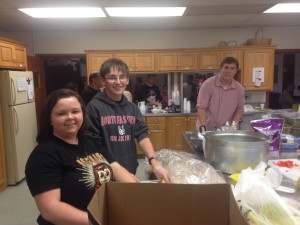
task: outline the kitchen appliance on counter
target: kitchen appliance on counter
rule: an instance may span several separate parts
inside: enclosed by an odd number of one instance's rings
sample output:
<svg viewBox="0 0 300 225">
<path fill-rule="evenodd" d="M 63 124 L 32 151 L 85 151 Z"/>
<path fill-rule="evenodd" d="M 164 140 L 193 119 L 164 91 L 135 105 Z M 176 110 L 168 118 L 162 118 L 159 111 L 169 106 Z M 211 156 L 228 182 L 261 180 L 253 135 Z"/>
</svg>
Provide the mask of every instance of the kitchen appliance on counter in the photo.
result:
<svg viewBox="0 0 300 225">
<path fill-rule="evenodd" d="M 25 178 L 25 166 L 28 158 L 31 152 L 36 145 L 35 139 L 37 134 L 36 111 L 34 94 L 33 73 L 29 71 L 0 71 L 0 94 L 3 124 L 4 144 L 8 185 L 14 185 L 16 184 Z"/>
<path fill-rule="evenodd" d="M 224 173 L 231 174 L 240 172 L 248 167 L 255 168 L 261 161 L 268 162 L 269 149 L 269 145 L 272 141 L 269 137 L 263 134 L 250 131 L 237 130 L 235 131 L 217 131 L 204 134 L 204 143 L 203 147 L 204 153 L 205 158 L 210 161 L 215 168 L 220 170 Z"/>
<path fill-rule="evenodd" d="M 269 151 L 269 144 L 271 140 L 266 135 L 249 131 L 237 130 L 233 131 L 218 131 L 208 132 L 201 136 L 199 132 L 183 132 L 182 134 L 195 155 L 203 160 L 207 161 L 216 169 L 220 170 L 224 173 L 229 174 L 238 173 L 249 166 L 253 168 L 260 163 L 259 162 L 263 161 L 267 163 Z"/>
</svg>

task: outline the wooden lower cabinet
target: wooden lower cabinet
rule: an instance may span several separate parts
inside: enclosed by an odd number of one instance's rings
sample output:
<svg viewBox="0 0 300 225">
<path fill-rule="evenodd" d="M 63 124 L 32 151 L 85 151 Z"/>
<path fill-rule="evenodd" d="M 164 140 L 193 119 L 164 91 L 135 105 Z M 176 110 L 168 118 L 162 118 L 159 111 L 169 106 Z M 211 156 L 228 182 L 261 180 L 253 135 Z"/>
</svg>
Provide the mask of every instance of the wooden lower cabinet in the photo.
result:
<svg viewBox="0 0 300 225">
<path fill-rule="evenodd" d="M 5 157 L 4 152 L 4 144 L 2 123 L 1 109 L 1 105 L 0 108 L 0 192 L 4 190 L 7 186 L 6 169 Z"/>
<path fill-rule="evenodd" d="M 166 118 L 164 117 L 146 117 L 145 120 L 148 126 L 148 135 L 150 139 L 155 151 L 158 151 L 167 147 L 166 132 Z M 138 155 L 144 155 L 144 153 L 141 148 L 136 139 L 136 150 Z"/>
<path fill-rule="evenodd" d="M 168 117 L 167 120 L 167 147 L 168 149 L 177 150 L 181 150 L 190 152 L 191 151 L 183 137 L 182 134 L 183 131 L 194 131 L 196 130 L 196 126 L 197 116 L 181 116 L 177 117 Z"/>
<path fill-rule="evenodd" d="M 164 149 L 167 147 L 166 140 L 166 118 L 164 117 L 147 117 L 146 121 L 148 125 L 148 131 L 149 137 L 153 145 L 155 151 L 162 150 L 160 149 Z"/>
<path fill-rule="evenodd" d="M 147 123 L 148 127 L 148 134 L 151 141 L 153 145 L 155 151 L 158 151 L 162 149 L 181 150 L 191 152 L 191 150 L 186 142 L 183 137 L 182 134 L 183 131 L 196 131 L 196 126 L 197 116 L 174 116 L 162 117 L 150 116 L 145 118 L 145 122 Z M 136 142 L 137 155 L 144 155 L 142 150 L 137 141 Z"/>
</svg>

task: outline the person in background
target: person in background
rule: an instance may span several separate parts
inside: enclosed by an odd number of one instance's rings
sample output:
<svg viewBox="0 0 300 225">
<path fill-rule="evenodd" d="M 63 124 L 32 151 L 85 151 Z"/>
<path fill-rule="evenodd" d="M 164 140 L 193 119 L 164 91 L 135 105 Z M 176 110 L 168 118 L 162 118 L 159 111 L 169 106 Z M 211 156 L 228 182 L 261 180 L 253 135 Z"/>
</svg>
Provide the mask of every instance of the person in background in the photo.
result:
<svg viewBox="0 0 300 225">
<path fill-rule="evenodd" d="M 100 146 L 97 142 L 90 137 L 83 134 L 86 124 L 84 104 L 79 95 L 74 91 L 67 89 L 58 89 L 50 94 L 48 97 L 41 114 L 37 139 L 38 144 L 32 152 L 27 162 L 25 171 L 27 184 L 40 212 L 37 222 L 41 225 L 62 224 L 72 224 L 89 225 L 87 207 L 92 197 L 96 191 L 103 183 L 115 180 L 122 182 L 138 182 L 138 179 L 115 161 L 104 146 Z"/>
<path fill-rule="evenodd" d="M 104 88 L 104 83 L 103 83 L 98 71 L 93 71 L 89 76 L 89 83 L 83 90 L 81 94 L 81 96 L 85 104 L 86 106 L 90 100 L 100 91 Z"/>
<path fill-rule="evenodd" d="M 161 92 L 162 100 L 162 106 L 163 108 L 168 106 L 168 89 L 167 84 L 164 84 Z"/>
<path fill-rule="evenodd" d="M 133 96 L 133 100 L 136 104 L 137 103 L 141 101 L 142 93 L 143 85 L 143 81 L 141 77 L 136 77 L 136 82 L 134 86 Z"/>
<path fill-rule="evenodd" d="M 69 89 L 74 90 L 72 91 L 78 92 L 78 84 L 76 82 L 72 81 L 68 81 L 66 84 L 66 88 Z"/>
<path fill-rule="evenodd" d="M 219 128 L 225 125 L 225 123 L 228 121 L 230 125 L 234 120 L 237 125 L 243 115 L 244 111 L 245 98 L 244 89 L 241 84 L 234 79 L 234 75 L 235 76 L 239 67 L 239 63 L 238 60 L 232 57 L 225 57 L 221 63 L 220 68 L 220 75 L 214 76 L 206 80 L 202 85 L 199 91 L 197 102 L 198 119 L 197 122 L 196 129 L 201 131 L 203 127 L 209 130 L 215 130 L 215 128 Z"/>
<path fill-rule="evenodd" d="M 196 100 L 197 95 L 196 91 L 197 89 L 197 85 L 194 81 L 194 76 L 193 74 L 189 74 L 187 77 L 186 81 L 187 82 L 183 83 L 183 98 L 188 98 L 186 99 L 192 101 L 190 102 L 195 102 Z"/>
<path fill-rule="evenodd" d="M 129 102 L 123 94 L 129 82 L 129 70 L 127 65 L 121 60 L 116 58 L 106 60 L 101 66 L 100 73 L 106 87 L 104 92 L 99 93 L 91 100 L 86 109 L 88 120 L 88 126 L 87 133 L 105 144 L 107 148 L 115 159 L 130 172 L 135 174 L 138 165 L 136 148 L 134 138 L 136 138 L 149 161 L 157 178 L 168 182 L 170 181 L 168 171 L 163 168 L 158 160 L 155 159 L 154 154 L 154 149 L 148 135 L 147 126 L 141 113 L 136 104 Z"/>
<path fill-rule="evenodd" d="M 279 98 L 279 102 L 281 106 L 282 109 L 291 109 L 293 104 L 297 104 L 297 102 L 294 98 L 293 96 L 293 92 L 295 88 L 295 84 L 294 83 L 290 83 L 286 88 L 281 94 Z"/>
<path fill-rule="evenodd" d="M 147 101 L 145 102 L 149 105 L 156 105 L 158 106 L 162 100 L 162 99 L 159 88 L 158 87 L 155 83 L 156 81 L 156 75 L 154 74 L 149 74 L 147 77 L 147 82 L 143 85 L 142 94 L 142 101 Z"/>
</svg>

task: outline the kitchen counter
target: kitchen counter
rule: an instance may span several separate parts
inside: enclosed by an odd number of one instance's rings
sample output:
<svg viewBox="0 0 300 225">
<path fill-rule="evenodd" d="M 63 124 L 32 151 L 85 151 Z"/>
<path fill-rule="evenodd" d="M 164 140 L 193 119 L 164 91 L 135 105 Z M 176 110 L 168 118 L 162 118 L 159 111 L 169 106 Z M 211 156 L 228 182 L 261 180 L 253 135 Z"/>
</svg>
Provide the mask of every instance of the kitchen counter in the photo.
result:
<svg viewBox="0 0 300 225">
<path fill-rule="evenodd" d="M 291 188 L 296 189 L 296 193 L 292 194 L 282 192 L 278 191 L 277 193 L 281 196 L 288 198 L 290 198 L 296 200 L 300 203 L 300 188 L 296 186 L 295 182 L 284 176 L 283 177 L 282 186 L 288 187 Z M 286 150 L 278 152 L 279 151 L 270 152 L 269 155 L 269 160 L 284 159 L 296 159 L 300 160 L 300 154 L 294 151 L 284 151 Z M 201 147 L 196 148 L 194 144 L 189 140 L 185 132 L 182 132 L 182 134 L 189 147 L 190 147 L 195 156 L 199 159 L 207 162 L 207 161 L 204 156 L 204 153 Z M 229 183 L 234 184 L 232 180 L 228 178 L 228 174 L 224 174 L 224 176 L 227 180 Z"/>
<path fill-rule="evenodd" d="M 197 116 L 197 113 L 195 112 L 193 113 L 146 113 L 142 115 L 145 117 L 156 117 L 154 116 L 159 117 L 163 117 L 178 116 Z"/>
<path fill-rule="evenodd" d="M 182 113 L 184 112 L 176 113 L 144 113 L 143 115 L 144 117 L 153 116 L 165 117 L 174 116 L 196 116 L 198 115 L 196 111 L 189 113 Z M 265 111 L 250 112 L 246 112 L 245 111 L 244 116 L 252 116 L 266 114 L 270 111 L 266 110 L 263 110 Z"/>
</svg>

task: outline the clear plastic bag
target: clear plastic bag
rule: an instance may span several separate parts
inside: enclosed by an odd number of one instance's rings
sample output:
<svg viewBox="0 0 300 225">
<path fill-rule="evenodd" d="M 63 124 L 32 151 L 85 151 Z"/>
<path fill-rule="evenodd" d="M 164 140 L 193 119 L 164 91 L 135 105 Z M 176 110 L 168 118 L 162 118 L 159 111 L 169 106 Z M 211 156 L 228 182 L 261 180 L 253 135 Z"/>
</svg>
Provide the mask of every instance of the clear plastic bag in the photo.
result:
<svg viewBox="0 0 300 225">
<path fill-rule="evenodd" d="M 170 172 L 171 181 L 172 183 L 191 184 L 203 184 L 222 183 L 226 182 L 221 172 L 216 170 L 209 164 L 205 162 L 195 158 L 196 157 L 192 154 L 185 152 L 163 149 L 155 153 L 155 157 L 162 165 L 165 168 Z"/>
<path fill-rule="evenodd" d="M 272 169 L 265 174 L 265 170 L 267 166 L 263 161 L 253 170 L 250 167 L 242 171 L 238 182 L 233 189 L 234 195 L 238 203 L 240 204 L 242 212 L 248 220 L 249 219 L 251 224 L 262 225 L 300 225 L 300 217 L 299 213 L 291 210 L 287 204 L 278 194 L 274 189 L 280 184 L 280 175 L 278 175 L 277 171 Z"/>
</svg>

